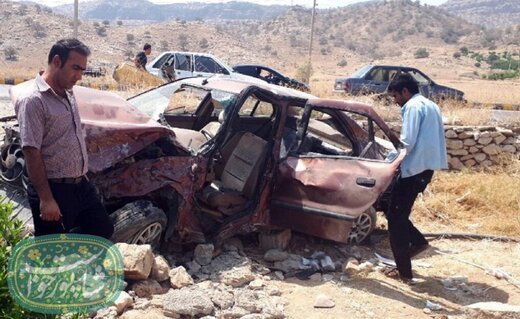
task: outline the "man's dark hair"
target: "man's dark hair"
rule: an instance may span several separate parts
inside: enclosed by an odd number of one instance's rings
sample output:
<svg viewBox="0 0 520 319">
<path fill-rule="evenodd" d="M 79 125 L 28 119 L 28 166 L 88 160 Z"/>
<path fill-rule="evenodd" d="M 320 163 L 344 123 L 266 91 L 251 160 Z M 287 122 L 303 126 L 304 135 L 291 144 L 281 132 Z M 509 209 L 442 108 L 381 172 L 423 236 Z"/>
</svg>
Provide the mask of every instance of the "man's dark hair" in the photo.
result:
<svg viewBox="0 0 520 319">
<path fill-rule="evenodd" d="M 390 92 L 397 92 L 401 93 L 404 88 L 407 88 L 409 92 L 413 95 L 419 93 L 419 89 L 417 81 L 408 73 L 400 73 L 395 76 L 391 81 L 388 86 L 387 91 Z"/>
<path fill-rule="evenodd" d="M 151 45 L 147 43 L 143 46 L 143 50 L 145 51 L 151 48 Z"/>
<path fill-rule="evenodd" d="M 60 57 L 61 63 L 60 69 L 61 67 L 62 69 L 68 59 L 70 51 L 74 51 L 86 57 L 88 57 L 91 53 L 90 49 L 87 46 L 77 39 L 73 38 L 68 38 L 66 39 L 62 39 L 56 42 L 52 47 L 49 53 L 48 58 L 48 64 L 51 64 L 54 56 L 57 55 Z"/>
</svg>

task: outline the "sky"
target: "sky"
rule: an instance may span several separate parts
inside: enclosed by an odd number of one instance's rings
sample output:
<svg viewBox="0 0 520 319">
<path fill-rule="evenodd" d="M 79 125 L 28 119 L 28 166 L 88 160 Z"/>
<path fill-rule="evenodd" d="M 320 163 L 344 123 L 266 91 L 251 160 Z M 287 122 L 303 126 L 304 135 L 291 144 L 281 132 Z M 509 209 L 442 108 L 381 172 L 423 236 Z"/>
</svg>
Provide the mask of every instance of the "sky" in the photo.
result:
<svg viewBox="0 0 520 319">
<path fill-rule="evenodd" d="M 276 4 L 285 5 L 301 5 L 307 7 L 312 7 L 313 3 L 313 0 L 239 0 L 242 1 L 251 2 L 266 5 L 272 5 Z M 353 3 L 365 1 L 366 0 L 317 0 L 317 4 L 318 8 L 330 8 L 348 5 Z M 153 3 L 160 4 L 176 3 L 203 2 L 208 3 L 229 2 L 224 0 L 147 0 Z M 74 0 L 40 0 L 34 1 L 35 2 L 52 7 L 64 4 L 74 3 Z M 420 0 L 422 4 L 439 5 L 446 2 L 448 0 Z M 87 0 L 79 0 L 80 3 Z M 17 2 L 21 0 L 13 0 Z"/>
</svg>

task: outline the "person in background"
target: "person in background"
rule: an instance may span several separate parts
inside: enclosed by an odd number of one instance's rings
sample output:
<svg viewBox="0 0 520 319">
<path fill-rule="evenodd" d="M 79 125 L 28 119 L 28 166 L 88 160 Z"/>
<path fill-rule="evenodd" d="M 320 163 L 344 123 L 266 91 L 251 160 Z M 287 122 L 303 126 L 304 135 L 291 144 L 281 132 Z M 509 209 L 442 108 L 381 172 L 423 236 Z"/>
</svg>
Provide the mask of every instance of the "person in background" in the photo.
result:
<svg viewBox="0 0 520 319">
<path fill-rule="evenodd" d="M 36 236 L 74 231 L 110 238 L 113 232 L 113 227 L 94 187 L 85 175 L 88 169 L 87 151 L 79 115 L 78 108 L 72 88 L 81 78 L 87 64 L 87 59 L 90 54 L 89 48 L 76 38 L 58 40 L 52 47 L 48 55 L 48 65 L 41 75 L 37 75 L 31 89 L 21 94 L 15 103 L 15 109 L 20 129 L 20 137 L 29 177 L 27 193 L 33 217 Z"/>
<path fill-rule="evenodd" d="M 413 278 L 411 262 L 411 258 L 426 250 L 430 246 L 422 234 L 409 219 L 414 203 L 419 193 L 423 192 L 433 177 L 434 170 L 448 169 L 444 128 L 440 110 L 437 104 L 421 95 L 417 83 L 410 74 L 403 73 L 397 75 L 389 84 L 387 91 L 402 108 L 401 112 L 403 123 L 400 138 L 406 150 L 406 156 L 401 164 L 401 174 L 393 189 L 389 207 L 385 213 L 388 221 L 391 248 L 396 262 L 396 268 L 387 269 L 386 274 L 391 277 L 398 277 L 405 282 L 413 284 Z"/>
<path fill-rule="evenodd" d="M 146 43 L 143 47 L 143 51 L 139 52 L 135 57 L 133 60 L 137 68 L 141 69 L 146 71 L 147 57 L 147 56 L 151 54 L 152 49 L 150 44 Z"/>
</svg>

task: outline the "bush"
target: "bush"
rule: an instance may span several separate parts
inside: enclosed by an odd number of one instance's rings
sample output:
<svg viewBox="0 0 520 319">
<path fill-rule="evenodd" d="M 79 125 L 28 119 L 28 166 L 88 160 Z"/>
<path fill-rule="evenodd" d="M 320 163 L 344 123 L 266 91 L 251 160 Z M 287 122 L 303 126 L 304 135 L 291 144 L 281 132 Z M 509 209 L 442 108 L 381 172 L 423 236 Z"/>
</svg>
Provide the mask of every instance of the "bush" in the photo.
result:
<svg viewBox="0 0 520 319">
<path fill-rule="evenodd" d="M 126 38 L 128 42 L 134 41 L 135 37 L 133 34 L 128 34 L 127 33 Z"/>
<path fill-rule="evenodd" d="M 31 26 L 31 28 L 34 32 L 34 37 L 38 38 L 42 38 L 47 36 L 46 29 L 43 25 L 38 22 L 34 22 Z"/>
<path fill-rule="evenodd" d="M 206 38 L 202 38 L 199 43 L 200 48 L 204 49 L 207 48 L 208 48 L 209 44 L 207 39 Z"/>
<path fill-rule="evenodd" d="M 124 23 L 120 20 L 118 20 L 117 23 L 118 26 L 122 26 L 123 24 Z"/>
<path fill-rule="evenodd" d="M 104 37 L 107 36 L 106 32 L 106 28 L 104 27 L 100 27 L 96 29 L 96 33 L 100 36 Z"/>
<path fill-rule="evenodd" d="M 93 26 L 97 28 L 98 27 L 100 26 L 99 22 L 95 21 L 94 23 L 93 21 Z"/>
<path fill-rule="evenodd" d="M 306 63 L 298 68 L 297 71 L 296 76 L 295 76 L 297 80 L 299 80 L 305 83 L 309 83 L 310 79 L 311 75 L 312 77 L 313 70 L 312 66 L 310 63 Z"/>
<path fill-rule="evenodd" d="M 17 51 L 14 47 L 10 46 L 9 46 L 4 49 L 4 51 L 5 59 L 9 61 L 16 61 L 17 59 Z"/>
<path fill-rule="evenodd" d="M 180 49 L 183 51 L 187 51 L 187 47 L 189 43 L 188 42 L 188 36 L 185 34 L 179 34 L 178 38 Z"/>
<path fill-rule="evenodd" d="M 421 58 L 425 58 L 429 57 L 429 53 L 426 48 L 418 48 L 414 54 L 414 57 L 417 59 Z"/>
<path fill-rule="evenodd" d="M 341 60 L 341 61 L 337 63 L 337 66 L 342 67 L 348 66 L 347 65 L 347 61 L 344 59 Z"/>
<path fill-rule="evenodd" d="M 480 68 L 481 67 L 481 63 L 480 62 L 476 62 L 474 65 L 475 67 Z"/>
<path fill-rule="evenodd" d="M 102 21 L 103 25 L 108 26 L 110 25 L 110 21 L 108 20 L 103 20 L 103 23 Z"/>
<path fill-rule="evenodd" d="M 13 247 L 23 239 L 23 226 L 21 221 L 17 219 L 11 219 L 12 209 L 12 204 L 10 203 L 1 202 L 0 205 L 0 267 L 0 318 L 11 318 L 15 319 L 30 318 L 53 318 L 56 316 L 47 316 L 26 311 L 19 306 L 12 298 L 9 292 L 7 280 L 7 275 L 8 259 Z"/>
<path fill-rule="evenodd" d="M 469 53 L 469 49 L 466 47 L 461 47 L 459 50 L 462 55 L 467 56 Z"/>
<path fill-rule="evenodd" d="M 459 52 L 455 52 L 453 55 L 454 58 L 459 59 L 460 58 L 462 54 Z"/>
</svg>

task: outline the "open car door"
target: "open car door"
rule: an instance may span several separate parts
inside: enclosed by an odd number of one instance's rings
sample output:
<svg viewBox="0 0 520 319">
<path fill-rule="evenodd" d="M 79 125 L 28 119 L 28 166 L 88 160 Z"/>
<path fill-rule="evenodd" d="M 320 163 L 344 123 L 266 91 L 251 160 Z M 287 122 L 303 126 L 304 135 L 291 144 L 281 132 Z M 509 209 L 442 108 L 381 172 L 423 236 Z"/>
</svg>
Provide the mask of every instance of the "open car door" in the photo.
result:
<svg viewBox="0 0 520 319">
<path fill-rule="evenodd" d="M 302 112 L 294 118 L 288 117 L 285 123 L 281 154 L 282 158 L 278 167 L 277 178 L 271 204 L 271 224 L 339 242 L 348 242 L 352 227 L 367 211 L 373 211 L 372 207 L 384 192 L 389 188 L 398 172 L 399 165 L 404 157 L 404 151 L 399 149 L 399 140 L 369 106 L 348 102 L 316 99 L 309 101 Z M 371 224 L 361 225 L 363 234 L 356 234 L 357 241 L 361 241 L 368 236 L 373 228 L 375 220 Z M 287 149 L 286 155 L 282 149 Z"/>
</svg>

